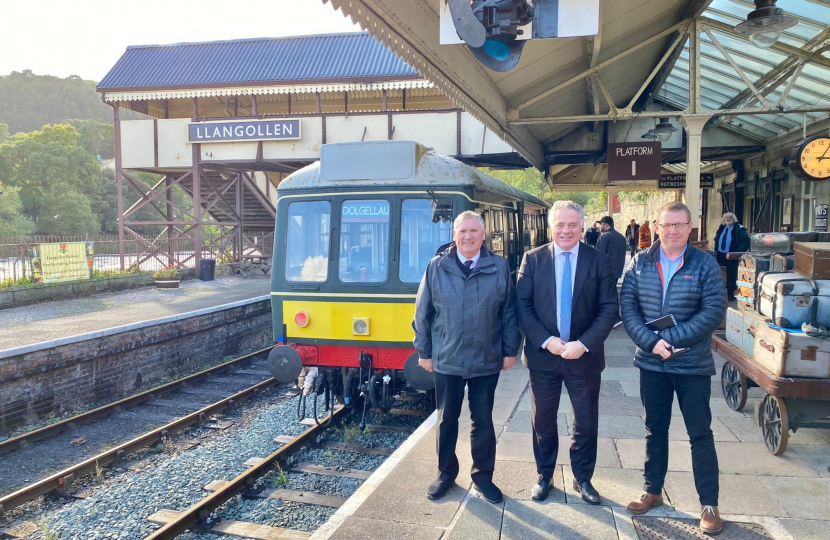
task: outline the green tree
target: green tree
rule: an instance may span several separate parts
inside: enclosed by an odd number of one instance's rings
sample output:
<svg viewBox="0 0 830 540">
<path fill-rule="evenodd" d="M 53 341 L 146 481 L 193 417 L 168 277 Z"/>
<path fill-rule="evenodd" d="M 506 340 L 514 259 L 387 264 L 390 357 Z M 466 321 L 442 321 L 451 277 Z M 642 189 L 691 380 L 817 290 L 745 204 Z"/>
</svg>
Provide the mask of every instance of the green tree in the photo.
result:
<svg viewBox="0 0 830 540">
<path fill-rule="evenodd" d="M 492 170 L 485 168 L 480 169 L 485 173 L 530 194 L 540 198 L 545 198 L 549 192 L 547 184 L 543 173 L 533 167 L 525 169 L 503 170 Z"/>
<path fill-rule="evenodd" d="M 75 119 L 66 120 L 66 123 L 74 127 L 79 135 L 79 144 L 83 148 L 91 155 L 96 157 L 99 156 L 103 159 L 109 159 L 114 157 L 114 128 L 112 124 L 86 119 L 81 120 Z"/>
<path fill-rule="evenodd" d="M 18 189 L 6 186 L 0 185 L 0 191 L 2 191 L 2 195 L 0 195 L 0 238 L 9 239 L 30 234 L 35 230 L 35 226 L 34 221 L 22 214 L 22 204 L 19 196 Z"/>
<path fill-rule="evenodd" d="M 0 123 L 0 143 L 4 142 L 10 138 L 10 133 L 8 124 Z"/>
<path fill-rule="evenodd" d="M 93 213 L 89 197 L 76 191 L 64 191 L 56 189 L 46 193 L 43 200 L 37 226 L 39 232 L 58 235 L 77 235 L 98 234 L 101 230 L 101 224 L 99 218 Z"/>
</svg>

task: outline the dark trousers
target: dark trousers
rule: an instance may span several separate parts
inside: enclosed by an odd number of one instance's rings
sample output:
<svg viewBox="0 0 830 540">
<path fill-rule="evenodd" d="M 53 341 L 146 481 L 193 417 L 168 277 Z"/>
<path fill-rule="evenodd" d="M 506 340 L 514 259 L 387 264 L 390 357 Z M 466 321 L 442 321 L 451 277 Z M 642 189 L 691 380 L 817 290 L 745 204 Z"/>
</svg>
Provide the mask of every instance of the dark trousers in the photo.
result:
<svg viewBox="0 0 830 540">
<path fill-rule="evenodd" d="M 638 242 L 629 242 L 629 246 L 631 253 L 632 258 L 638 251 Z"/>
<path fill-rule="evenodd" d="M 661 494 L 668 466 L 669 452 L 669 429 L 671 420 L 673 397 L 675 392 L 690 440 L 694 480 L 701 505 L 717 506 L 719 489 L 718 460 L 711 425 L 712 416 L 709 404 L 711 389 L 711 377 L 705 376 L 671 374 L 640 369 L 640 394 L 646 413 L 646 460 L 644 469 L 645 489 L 650 494 Z"/>
<path fill-rule="evenodd" d="M 496 454 L 496 439 L 492 417 L 495 391 L 500 373 L 492 375 L 466 379 L 460 376 L 445 375 L 433 372 L 438 413 L 436 440 L 440 480 L 454 480 L 459 472 L 459 463 L 455 452 L 458 435 L 459 418 L 465 394 L 464 389 L 466 384 L 468 391 L 469 406 L 471 415 L 471 450 L 473 465 L 471 471 L 472 481 L 478 483 L 492 480 Z"/>
<path fill-rule="evenodd" d="M 734 298 L 734 292 L 737 287 L 738 266 L 740 261 L 736 260 L 726 260 L 726 254 L 717 251 L 717 259 L 720 266 L 726 267 L 727 281 L 726 283 L 728 299 L 731 300 Z"/>
<path fill-rule="evenodd" d="M 570 450 L 571 467 L 575 478 L 580 481 L 590 481 L 593 475 L 597 457 L 598 408 L 601 374 L 597 373 L 582 377 L 559 371 L 546 371 L 530 370 L 529 374 L 532 402 L 533 450 L 538 472 L 542 477 L 549 479 L 553 476 L 559 448 L 557 417 L 563 381 L 567 389 L 574 410 L 574 433 Z"/>
</svg>

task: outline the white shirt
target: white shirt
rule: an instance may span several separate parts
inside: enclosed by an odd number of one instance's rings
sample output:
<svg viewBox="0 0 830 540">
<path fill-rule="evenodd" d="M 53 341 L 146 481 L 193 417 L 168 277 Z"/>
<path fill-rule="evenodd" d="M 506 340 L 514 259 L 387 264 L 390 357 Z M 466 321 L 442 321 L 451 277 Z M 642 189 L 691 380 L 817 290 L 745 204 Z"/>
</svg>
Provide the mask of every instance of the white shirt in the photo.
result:
<svg viewBox="0 0 830 540">
<path fill-rule="evenodd" d="M 557 326 L 561 318 L 561 304 L 560 300 L 563 283 L 563 276 L 565 261 L 564 250 L 554 243 L 555 281 L 557 285 L 556 289 L 558 298 L 556 299 L 557 319 Z M 579 247 L 580 243 L 578 241 L 575 246 L 568 251 L 569 255 L 571 271 L 571 282 L 569 285 L 573 294 L 573 290 L 577 269 L 577 264 Z M 549 341 L 556 336 L 550 336 L 543 344 L 544 349 Z"/>
<path fill-rule="evenodd" d="M 462 264 L 463 265 L 467 260 L 471 260 L 472 262 L 470 267 L 471 269 L 476 267 L 477 263 L 480 258 L 480 250 L 473 258 L 469 259 L 465 258 L 457 249 L 456 253 L 458 258 Z"/>
</svg>

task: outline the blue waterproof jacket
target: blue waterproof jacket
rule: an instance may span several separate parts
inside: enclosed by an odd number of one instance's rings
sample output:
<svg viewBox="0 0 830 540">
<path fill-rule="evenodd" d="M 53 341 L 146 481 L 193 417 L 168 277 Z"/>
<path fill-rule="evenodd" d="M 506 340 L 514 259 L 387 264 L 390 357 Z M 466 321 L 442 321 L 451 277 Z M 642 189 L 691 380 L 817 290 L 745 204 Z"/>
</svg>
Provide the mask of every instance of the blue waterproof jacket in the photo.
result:
<svg viewBox="0 0 830 540">
<path fill-rule="evenodd" d="M 714 375 L 716 371 L 711 347 L 713 334 L 725 317 L 726 307 L 725 288 L 719 266 L 714 257 L 688 244 L 683 256 L 683 263 L 670 280 L 664 301 L 662 290 L 662 280 L 658 265 L 660 258 L 660 243 L 659 239 L 651 248 L 638 254 L 625 274 L 620 296 L 621 316 L 627 332 L 637 346 L 634 364 L 641 369 L 679 374 L 698 375 Z M 688 351 L 674 355 L 667 360 L 651 352 L 661 338 L 676 348 L 689 348 Z M 645 323 L 669 314 L 674 315 L 677 325 L 657 333 L 646 327 Z"/>
</svg>

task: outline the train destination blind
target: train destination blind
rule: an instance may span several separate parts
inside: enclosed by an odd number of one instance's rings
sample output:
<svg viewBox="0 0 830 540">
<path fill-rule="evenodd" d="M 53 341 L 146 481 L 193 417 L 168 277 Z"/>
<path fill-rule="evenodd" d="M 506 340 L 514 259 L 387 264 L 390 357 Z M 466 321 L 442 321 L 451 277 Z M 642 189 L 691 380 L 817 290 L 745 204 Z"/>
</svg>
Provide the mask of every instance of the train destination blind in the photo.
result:
<svg viewBox="0 0 830 540">
<path fill-rule="evenodd" d="M 202 122 L 189 124 L 188 143 L 194 143 L 275 140 L 301 139 L 299 119 L 288 119 L 285 120 L 247 121 L 233 122 Z"/>
</svg>

